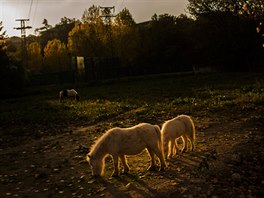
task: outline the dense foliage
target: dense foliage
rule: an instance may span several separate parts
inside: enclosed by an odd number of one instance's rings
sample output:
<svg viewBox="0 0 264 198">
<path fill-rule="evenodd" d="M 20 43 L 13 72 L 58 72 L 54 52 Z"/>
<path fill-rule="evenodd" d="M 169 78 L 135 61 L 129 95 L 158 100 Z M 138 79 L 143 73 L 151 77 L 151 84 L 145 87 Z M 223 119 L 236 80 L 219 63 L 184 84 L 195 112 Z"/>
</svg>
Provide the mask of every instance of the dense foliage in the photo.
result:
<svg viewBox="0 0 264 198">
<path fill-rule="evenodd" d="M 175 16 L 167 14 L 158 15 L 154 14 L 149 22 L 136 24 L 129 10 L 125 8 L 113 17 L 101 17 L 110 13 L 103 13 L 99 6 L 92 6 L 84 11 L 81 21 L 65 17 L 53 27 L 44 19 L 42 27 L 36 29 L 38 36 L 27 36 L 27 53 L 25 58 L 19 46 L 15 46 L 10 42 L 7 49 L 11 59 L 17 63 L 28 60 L 26 64 L 22 64 L 29 74 L 38 74 L 60 72 L 72 69 L 72 57 L 81 56 L 99 59 L 119 60 L 98 70 L 117 70 L 109 73 L 108 78 L 112 78 L 111 74 L 123 71 L 127 75 L 132 75 L 184 71 L 190 71 L 194 69 L 208 68 L 219 71 L 263 71 L 264 54 L 263 13 L 264 0 L 255 1 L 211 0 L 189 0 L 188 9 L 190 16 L 184 15 Z M 95 68 L 101 64 L 94 64 Z"/>
<path fill-rule="evenodd" d="M 7 54 L 6 38 L 5 31 L 3 31 L 4 27 L 1 21 L 0 22 L 0 80 L 1 88 L 2 92 L 10 92 L 10 90 L 17 89 L 18 89 L 24 86 L 26 75 L 25 77 L 24 68 L 20 66 L 16 66 L 11 63 Z"/>
</svg>

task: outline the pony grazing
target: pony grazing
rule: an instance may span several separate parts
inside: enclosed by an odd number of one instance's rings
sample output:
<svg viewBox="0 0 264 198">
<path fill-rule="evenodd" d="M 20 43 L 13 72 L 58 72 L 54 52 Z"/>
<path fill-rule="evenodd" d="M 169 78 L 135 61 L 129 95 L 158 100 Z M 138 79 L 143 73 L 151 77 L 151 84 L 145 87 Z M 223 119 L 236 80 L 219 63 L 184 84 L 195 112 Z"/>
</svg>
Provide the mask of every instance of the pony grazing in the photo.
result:
<svg viewBox="0 0 264 198">
<path fill-rule="evenodd" d="M 66 89 L 62 90 L 59 92 L 60 102 L 64 102 L 62 101 L 66 98 L 73 98 L 77 101 L 81 100 L 80 99 L 80 97 L 78 93 L 73 89 Z"/>
<path fill-rule="evenodd" d="M 146 148 L 151 158 L 151 164 L 149 170 L 156 170 L 155 154 L 159 158 L 161 167 L 160 170 L 164 170 L 166 166 L 161 139 L 161 134 L 159 126 L 146 123 L 142 123 L 130 128 L 113 128 L 109 130 L 101 137 L 97 141 L 92 147 L 90 152 L 87 156 L 87 160 L 91 167 L 93 176 L 102 176 L 104 173 L 104 169 L 105 159 L 107 155 L 111 155 L 113 159 L 114 163 L 114 171 L 112 176 L 118 176 L 119 172 L 119 158 L 120 158 L 124 167 L 124 173 L 129 173 L 129 167 L 127 163 L 125 155 L 135 155 L 140 153 Z"/>
<path fill-rule="evenodd" d="M 188 140 L 190 141 L 191 145 L 191 151 L 195 150 L 194 149 L 195 133 L 195 127 L 193 121 L 190 116 L 184 115 L 179 115 L 179 116 L 173 119 L 166 121 L 162 126 L 161 132 L 162 134 L 162 138 L 164 149 L 164 153 L 166 157 L 166 159 L 171 157 L 175 154 L 177 149 L 178 149 L 177 144 L 177 139 L 181 137 L 183 140 L 183 147 L 182 151 L 187 152 L 188 150 Z"/>
</svg>

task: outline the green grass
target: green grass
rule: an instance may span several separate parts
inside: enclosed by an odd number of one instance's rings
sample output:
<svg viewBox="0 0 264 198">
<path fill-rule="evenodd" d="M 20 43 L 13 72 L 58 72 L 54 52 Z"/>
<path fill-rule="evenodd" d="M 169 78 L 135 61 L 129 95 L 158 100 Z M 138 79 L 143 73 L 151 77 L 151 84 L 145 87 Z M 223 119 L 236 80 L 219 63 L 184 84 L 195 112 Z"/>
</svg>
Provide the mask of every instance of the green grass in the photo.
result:
<svg viewBox="0 0 264 198">
<path fill-rule="evenodd" d="M 231 73 L 218 73 L 220 74 L 190 75 L 179 76 L 175 75 L 140 78 L 122 79 L 118 81 L 110 81 L 91 85 L 87 84 L 71 85 L 69 87 L 74 87 L 81 94 L 81 102 L 68 101 L 64 103 L 60 103 L 58 99 L 58 93 L 62 86 L 37 87 L 32 87 L 24 91 L 24 97 L 20 92 L 20 97 L 15 98 L 4 99 L 0 101 L 0 131 L 1 135 L 6 135 L 10 137 L 16 137 L 28 135 L 35 137 L 58 134 L 67 131 L 68 127 L 77 126 L 90 125 L 102 122 L 109 122 L 107 127 L 114 126 L 121 126 L 126 127 L 131 126 L 140 122 L 147 122 L 161 124 L 164 120 L 169 119 L 180 114 L 192 114 L 203 110 L 220 111 L 231 106 L 238 105 L 244 108 L 250 108 L 251 104 L 258 105 L 264 105 L 264 79 L 263 74 Z"/>
</svg>

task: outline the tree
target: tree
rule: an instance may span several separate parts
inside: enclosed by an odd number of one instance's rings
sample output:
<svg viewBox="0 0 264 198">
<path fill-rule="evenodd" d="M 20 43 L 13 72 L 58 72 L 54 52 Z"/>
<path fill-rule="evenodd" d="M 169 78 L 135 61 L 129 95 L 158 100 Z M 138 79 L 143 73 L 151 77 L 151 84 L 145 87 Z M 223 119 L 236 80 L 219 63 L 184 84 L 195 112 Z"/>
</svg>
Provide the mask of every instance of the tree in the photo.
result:
<svg viewBox="0 0 264 198">
<path fill-rule="evenodd" d="M 53 39 L 56 38 L 58 39 L 66 45 L 67 45 L 68 39 L 68 35 L 71 30 L 72 30 L 75 25 L 75 23 L 78 23 L 78 20 L 74 19 L 75 18 L 71 19 L 66 17 L 62 17 L 60 23 L 56 24 L 54 28 L 52 28 L 52 30 L 54 37 Z"/>
<path fill-rule="evenodd" d="M 147 44 L 150 46 L 148 50 L 147 54 L 150 54 L 149 58 L 149 62 L 153 65 L 154 69 L 156 69 L 156 72 L 160 72 L 165 70 L 167 69 L 171 70 L 171 67 L 176 67 L 170 63 L 176 54 L 172 55 L 176 44 L 175 41 L 177 37 L 175 37 L 176 33 L 176 17 L 172 15 L 166 14 L 158 15 L 154 14 L 151 19 L 152 19 L 150 24 L 149 31 L 150 42 Z"/>
<path fill-rule="evenodd" d="M 206 14 L 216 12 L 231 12 L 237 15 L 243 15 L 263 20 L 264 12 L 264 0 L 188 0 L 189 2 L 187 8 L 190 13 L 191 14 L 197 17 L 198 16 L 204 14 Z"/>
<path fill-rule="evenodd" d="M 135 62 L 136 58 L 138 57 L 139 39 L 136 24 L 131 14 L 128 9 L 125 8 L 119 12 L 116 16 L 114 21 L 113 30 L 113 37 L 115 54 L 120 58 L 121 64 L 122 65 L 128 67 L 128 66 L 132 66 Z"/>
<path fill-rule="evenodd" d="M 132 27 L 136 25 L 136 24 L 130 12 L 127 8 L 125 8 L 119 12 L 116 16 L 114 22 L 115 25 L 119 27 Z"/>
<path fill-rule="evenodd" d="M 74 56 L 88 56 L 87 50 L 88 48 L 88 39 L 89 39 L 87 35 L 88 34 L 87 32 L 88 24 L 86 24 L 76 23 L 73 29 L 69 32 L 68 43 L 68 48 L 70 53 Z"/>
<path fill-rule="evenodd" d="M 2 21 L 0 21 L 0 56 L 1 72 L 3 68 L 10 64 L 6 53 L 6 47 L 5 43 L 6 43 L 5 35 L 6 31 L 3 31 L 4 26 L 2 25 Z"/>
<path fill-rule="evenodd" d="M 87 9 L 86 8 L 82 16 L 82 22 L 85 23 L 101 23 L 102 21 L 100 15 L 100 11 L 99 7 L 98 7 L 94 5 L 93 5 Z"/>
<path fill-rule="evenodd" d="M 55 39 L 58 39 L 66 45 L 67 45 L 68 39 L 68 34 L 72 29 L 77 21 L 75 19 L 71 19 L 66 17 L 62 17 L 60 22 L 53 27 L 50 25 L 49 25 L 47 20 L 45 18 L 42 24 L 45 26 L 36 29 L 39 33 L 40 41 L 42 49 L 47 45 L 48 41 Z"/>
<path fill-rule="evenodd" d="M 65 44 L 60 41 L 61 40 L 55 39 L 50 41 L 49 40 L 44 50 L 44 66 L 43 71 L 46 72 L 57 72 L 66 71 L 70 70 L 70 59 L 69 59 L 67 50 Z"/>
<path fill-rule="evenodd" d="M 3 31 L 4 26 L 3 25 L 2 21 L 0 21 L 0 50 L 4 50 L 5 46 L 6 39 L 5 38 L 6 31 Z"/>
<path fill-rule="evenodd" d="M 52 27 L 53 26 L 48 24 L 48 20 L 47 19 L 43 19 L 43 23 L 42 21 L 43 26 L 39 28 L 37 28 L 36 27 L 35 32 L 39 32 L 41 34 L 43 32 L 48 30 L 52 28 Z"/>
<path fill-rule="evenodd" d="M 32 42 L 34 43 L 30 43 L 27 47 L 28 58 L 28 62 L 27 69 L 29 70 L 30 74 L 38 74 L 42 72 L 42 63 L 43 59 L 41 53 L 41 47 L 39 43 L 37 42 Z"/>
<path fill-rule="evenodd" d="M 5 31 L 3 31 L 3 28 L 1 20 L 0 23 L 0 82 L 3 92 L 7 92 L 8 93 L 21 88 L 23 87 L 25 80 L 25 75 L 23 67 L 19 65 L 15 65 L 11 64 L 8 56 L 6 51 L 7 49 L 6 44 Z"/>
<path fill-rule="evenodd" d="M 107 41 L 107 37 L 104 31 L 104 25 L 102 20 L 99 14 L 99 7 L 97 7 L 93 5 L 88 9 L 85 10 L 82 19 L 83 23 L 75 23 L 75 25 L 73 29 L 69 32 L 68 43 L 68 47 L 71 54 L 75 56 L 97 57 L 101 57 L 105 56 L 110 53 L 110 52 L 106 50 L 106 46 L 105 44 Z"/>
<path fill-rule="evenodd" d="M 253 67 L 254 63 L 252 60 L 256 61 L 262 50 L 261 48 L 262 44 L 260 35 L 257 35 L 256 28 L 261 20 L 263 20 L 263 12 L 258 11 L 263 9 L 263 0 L 258 1 L 236 0 L 238 1 L 230 0 L 189 0 L 188 9 L 191 14 L 196 18 L 196 32 L 194 36 L 198 47 L 196 57 L 200 57 L 200 63 L 207 64 L 215 67 L 217 65 L 227 70 L 231 70 L 235 71 L 248 69 Z"/>
</svg>

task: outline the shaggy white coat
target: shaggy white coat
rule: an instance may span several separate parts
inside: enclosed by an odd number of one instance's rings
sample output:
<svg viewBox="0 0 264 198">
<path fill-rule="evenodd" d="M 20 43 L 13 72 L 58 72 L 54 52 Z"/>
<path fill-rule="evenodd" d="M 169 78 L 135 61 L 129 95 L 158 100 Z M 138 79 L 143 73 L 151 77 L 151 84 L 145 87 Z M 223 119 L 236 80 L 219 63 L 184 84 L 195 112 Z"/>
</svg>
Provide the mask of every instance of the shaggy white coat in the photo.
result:
<svg viewBox="0 0 264 198">
<path fill-rule="evenodd" d="M 156 168 L 155 155 L 159 158 L 162 171 L 166 166 L 162 147 L 161 138 L 161 134 L 159 126 L 146 123 L 142 123 L 137 125 L 130 128 L 114 128 L 109 130 L 100 138 L 97 141 L 92 147 L 90 152 L 87 156 L 87 160 L 90 164 L 92 171 L 92 175 L 97 176 L 104 174 L 104 167 L 105 157 L 110 154 L 113 158 L 114 164 L 114 171 L 113 176 L 117 176 L 119 173 L 119 165 L 118 161 L 120 157 L 123 164 L 125 173 L 129 173 L 129 167 L 126 160 L 126 155 L 135 155 L 141 153 L 146 148 L 151 158 L 151 164 L 149 168 L 150 170 L 154 170 Z"/>
<path fill-rule="evenodd" d="M 176 150 L 178 149 L 177 144 L 177 139 L 181 137 L 183 140 L 183 151 L 188 151 L 188 140 L 190 141 L 191 145 L 191 150 L 194 150 L 195 132 L 195 127 L 193 121 L 190 116 L 184 115 L 179 115 L 177 117 L 167 121 L 162 125 L 161 134 L 162 132 L 162 138 L 164 149 L 164 154 L 166 158 L 167 159 L 171 157 L 176 154 Z"/>
</svg>

